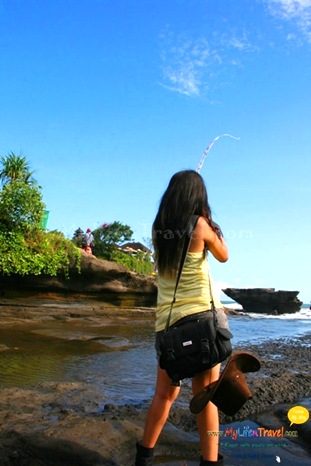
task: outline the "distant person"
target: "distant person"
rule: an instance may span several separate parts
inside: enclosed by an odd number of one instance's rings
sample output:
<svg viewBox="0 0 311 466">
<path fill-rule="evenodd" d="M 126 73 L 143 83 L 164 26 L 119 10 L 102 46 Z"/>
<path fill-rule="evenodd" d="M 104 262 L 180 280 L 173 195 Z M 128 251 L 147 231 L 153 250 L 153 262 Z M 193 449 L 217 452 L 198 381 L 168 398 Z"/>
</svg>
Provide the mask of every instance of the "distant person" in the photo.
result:
<svg viewBox="0 0 311 466">
<path fill-rule="evenodd" d="M 94 244 L 94 237 L 90 228 L 89 227 L 86 231 L 85 236 L 84 234 L 83 248 L 88 254 L 92 254 L 92 248 Z"/>
</svg>

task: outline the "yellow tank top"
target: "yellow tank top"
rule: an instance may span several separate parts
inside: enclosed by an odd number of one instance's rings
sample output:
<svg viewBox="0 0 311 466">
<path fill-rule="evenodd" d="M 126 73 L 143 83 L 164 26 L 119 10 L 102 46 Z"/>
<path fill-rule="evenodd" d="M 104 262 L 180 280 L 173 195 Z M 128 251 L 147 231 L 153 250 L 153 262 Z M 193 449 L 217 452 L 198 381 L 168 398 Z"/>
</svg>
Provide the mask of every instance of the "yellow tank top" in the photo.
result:
<svg viewBox="0 0 311 466">
<path fill-rule="evenodd" d="M 178 286 L 176 297 L 171 316 L 170 325 L 182 318 L 192 314 L 211 309 L 210 285 L 209 284 L 209 270 L 207 258 L 202 252 L 196 253 L 188 252 Z M 164 330 L 173 297 L 176 281 L 175 279 L 169 279 L 158 276 L 158 291 L 155 329 L 158 331 Z M 215 298 L 212 285 L 212 290 L 214 302 L 216 308 L 223 308 L 221 302 Z"/>
</svg>

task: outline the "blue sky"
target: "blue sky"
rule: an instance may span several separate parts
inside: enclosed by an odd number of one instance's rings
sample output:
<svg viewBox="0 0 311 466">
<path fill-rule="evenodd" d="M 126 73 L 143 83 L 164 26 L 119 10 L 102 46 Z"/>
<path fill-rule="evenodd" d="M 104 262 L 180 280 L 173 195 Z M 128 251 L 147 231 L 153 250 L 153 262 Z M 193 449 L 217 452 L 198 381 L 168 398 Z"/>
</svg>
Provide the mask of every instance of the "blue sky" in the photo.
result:
<svg viewBox="0 0 311 466">
<path fill-rule="evenodd" d="M 12 0 L 0 0 L 0 155 L 7 155 L 10 151 L 26 157 L 42 187 L 43 199 L 50 212 L 48 230 L 59 229 L 69 238 L 79 226 L 84 230 L 117 220 L 132 227 L 135 241 L 147 241 L 160 198 L 172 174 L 181 169 L 196 168 L 207 145 L 218 135 L 228 133 L 241 139 L 220 138 L 207 155 L 201 173 L 205 180 L 215 220 L 222 226 L 229 247 L 230 259 L 225 265 L 211 260 L 212 275 L 219 286 L 252 287 L 270 287 L 300 290 L 299 298 L 308 303 L 311 299 L 310 278 L 311 248 L 310 182 L 311 164 L 311 0 Z"/>
</svg>

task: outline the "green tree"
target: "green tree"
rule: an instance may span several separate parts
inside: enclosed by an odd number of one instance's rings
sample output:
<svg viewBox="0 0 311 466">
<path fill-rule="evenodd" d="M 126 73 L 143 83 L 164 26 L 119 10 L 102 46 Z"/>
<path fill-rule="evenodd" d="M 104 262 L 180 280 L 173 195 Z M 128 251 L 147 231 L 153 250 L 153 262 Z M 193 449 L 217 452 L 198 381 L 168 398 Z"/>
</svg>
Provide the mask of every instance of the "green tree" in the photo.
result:
<svg viewBox="0 0 311 466">
<path fill-rule="evenodd" d="M 0 228 L 9 231 L 21 231 L 25 232 L 30 230 L 39 229 L 45 206 L 42 200 L 40 189 L 36 184 L 28 184 L 18 179 L 16 179 L 6 184 L 5 184 L 0 192 Z"/>
<path fill-rule="evenodd" d="M 133 232 L 130 227 L 119 222 L 117 221 L 110 224 L 103 224 L 100 228 L 93 230 L 93 234 L 95 242 L 93 249 L 93 254 L 98 257 L 108 260 L 113 260 L 113 252 L 118 249 L 118 245 L 119 246 L 126 241 L 130 241 L 132 238 Z"/>
<path fill-rule="evenodd" d="M 41 226 L 45 205 L 42 200 L 41 188 L 33 178 L 28 163 L 24 157 L 11 153 L 6 157 L 0 157 L 0 179 L 2 186 L 0 193 L 0 274 L 9 275 L 45 274 L 54 276 L 61 272 L 68 276 L 70 268 L 74 265 L 79 271 L 81 256 L 79 249 L 60 232 L 46 232 L 42 230 Z"/>
<path fill-rule="evenodd" d="M 3 185 L 19 180 L 24 182 L 27 184 L 36 183 L 32 176 L 34 174 L 30 170 L 29 164 L 24 156 L 17 156 L 11 151 L 8 156 L 0 156 L 0 163 L 2 166 L 0 173 L 0 179 Z"/>
<path fill-rule="evenodd" d="M 0 192 L 0 228 L 9 231 L 23 231 L 40 228 L 40 223 L 42 219 L 45 206 L 42 200 L 41 188 L 32 177 L 33 173 L 26 158 L 22 156 L 18 156 L 11 152 L 7 157 L 0 156 L 0 180 L 2 184 L 2 189 Z"/>
</svg>

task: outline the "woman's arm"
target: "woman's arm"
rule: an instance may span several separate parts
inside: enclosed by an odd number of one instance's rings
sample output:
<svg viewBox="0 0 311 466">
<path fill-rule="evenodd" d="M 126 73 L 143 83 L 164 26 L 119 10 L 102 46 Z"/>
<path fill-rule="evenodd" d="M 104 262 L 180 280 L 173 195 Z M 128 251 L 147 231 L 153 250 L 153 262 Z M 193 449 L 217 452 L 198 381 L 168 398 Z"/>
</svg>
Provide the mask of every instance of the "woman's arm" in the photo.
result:
<svg viewBox="0 0 311 466">
<path fill-rule="evenodd" d="M 196 227 L 194 231 L 191 243 L 189 250 L 191 252 L 200 252 L 206 247 L 218 261 L 223 262 L 227 262 L 229 255 L 227 246 L 223 237 L 217 234 L 204 217 L 199 217 Z"/>
</svg>

